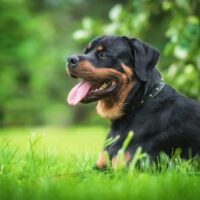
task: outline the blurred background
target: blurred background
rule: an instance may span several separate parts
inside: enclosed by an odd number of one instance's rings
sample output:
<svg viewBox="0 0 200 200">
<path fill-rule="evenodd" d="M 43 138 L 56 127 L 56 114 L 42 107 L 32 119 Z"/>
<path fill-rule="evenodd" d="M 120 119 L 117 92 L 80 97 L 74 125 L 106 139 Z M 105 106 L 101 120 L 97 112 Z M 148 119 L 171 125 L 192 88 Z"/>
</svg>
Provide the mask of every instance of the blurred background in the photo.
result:
<svg viewBox="0 0 200 200">
<path fill-rule="evenodd" d="M 79 105 L 73 108 L 66 104 L 66 98 L 69 91 L 76 81 L 67 76 L 65 70 L 66 60 L 67 56 L 73 53 L 81 53 L 84 46 L 94 37 L 104 34 L 111 34 L 126 35 L 130 37 L 137 37 L 152 45 L 160 51 L 161 55 L 160 60 L 157 66 L 166 82 L 171 85 L 184 94 L 200 102 L 200 30 L 199 26 L 200 12 L 200 0 L 164 0 L 160 1 L 148 0 L 77 0 L 1 0 L 0 7 L 0 123 L 0 127 L 17 126 L 41 126 L 45 125 L 60 126 L 68 126 L 76 124 L 81 124 L 106 125 L 106 120 L 100 118 L 95 111 L 95 104 L 85 105 Z"/>
</svg>

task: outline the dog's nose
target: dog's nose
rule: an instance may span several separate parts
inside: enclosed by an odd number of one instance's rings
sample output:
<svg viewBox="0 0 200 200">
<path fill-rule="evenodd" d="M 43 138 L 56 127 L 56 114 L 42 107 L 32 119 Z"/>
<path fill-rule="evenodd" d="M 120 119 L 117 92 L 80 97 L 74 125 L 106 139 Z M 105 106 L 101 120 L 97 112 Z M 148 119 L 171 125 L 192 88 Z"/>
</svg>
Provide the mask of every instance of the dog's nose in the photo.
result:
<svg viewBox="0 0 200 200">
<path fill-rule="evenodd" d="M 80 60 L 78 56 L 70 56 L 70 58 L 69 56 L 67 60 L 68 62 L 68 67 L 72 67 L 70 68 L 75 67 L 76 67 Z"/>
</svg>

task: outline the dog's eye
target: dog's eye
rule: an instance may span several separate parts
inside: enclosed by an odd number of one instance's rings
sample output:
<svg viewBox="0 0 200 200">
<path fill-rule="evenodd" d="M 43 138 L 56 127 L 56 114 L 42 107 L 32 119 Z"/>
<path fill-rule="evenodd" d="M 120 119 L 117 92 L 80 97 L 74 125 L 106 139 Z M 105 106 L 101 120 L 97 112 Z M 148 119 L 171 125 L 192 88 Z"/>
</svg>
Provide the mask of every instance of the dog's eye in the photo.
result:
<svg viewBox="0 0 200 200">
<path fill-rule="evenodd" d="M 105 52 L 100 52 L 99 55 L 100 58 L 104 58 L 108 57 L 107 53 Z"/>
</svg>

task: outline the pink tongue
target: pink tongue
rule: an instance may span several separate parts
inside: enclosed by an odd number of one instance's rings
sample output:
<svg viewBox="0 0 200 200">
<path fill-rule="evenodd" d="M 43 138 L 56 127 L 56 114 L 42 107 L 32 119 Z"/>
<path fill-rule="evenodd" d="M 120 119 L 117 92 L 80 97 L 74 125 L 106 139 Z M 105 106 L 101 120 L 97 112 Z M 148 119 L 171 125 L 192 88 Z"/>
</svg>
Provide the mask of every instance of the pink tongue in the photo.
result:
<svg viewBox="0 0 200 200">
<path fill-rule="evenodd" d="M 86 96 L 92 85 L 91 86 L 90 82 L 86 81 L 82 81 L 73 88 L 72 89 L 68 95 L 67 101 L 69 105 L 73 106 L 77 104 Z"/>
</svg>

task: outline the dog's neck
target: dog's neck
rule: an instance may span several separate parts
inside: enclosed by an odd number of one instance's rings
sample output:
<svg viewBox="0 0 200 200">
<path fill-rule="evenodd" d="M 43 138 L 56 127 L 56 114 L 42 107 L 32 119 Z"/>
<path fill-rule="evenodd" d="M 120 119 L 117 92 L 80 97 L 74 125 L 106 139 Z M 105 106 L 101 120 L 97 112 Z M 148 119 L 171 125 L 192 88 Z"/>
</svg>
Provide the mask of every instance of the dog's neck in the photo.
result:
<svg viewBox="0 0 200 200">
<path fill-rule="evenodd" d="M 139 82 L 132 90 L 129 94 L 126 100 L 126 103 L 123 110 L 124 114 L 119 118 L 114 120 L 110 120 L 112 121 L 112 129 L 115 130 L 117 135 L 117 130 L 120 129 L 126 132 L 127 129 L 129 124 L 126 122 L 129 121 L 131 115 L 135 115 L 136 112 L 140 109 L 147 103 L 148 99 L 146 100 L 146 97 L 151 94 L 152 91 L 156 90 L 157 87 L 159 87 L 159 91 L 154 94 L 152 94 L 152 96 L 149 100 L 154 98 L 155 96 L 159 94 L 159 93 L 162 89 L 164 86 L 164 82 L 162 85 L 162 79 L 158 71 L 156 70 L 155 69 L 151 75 L 149 75 L 149 79 L 147 79 L 151 81 L 143 82 Z M 142 103 L 140 102 L 145 99 L 145 101 Z"/>
<path fill-rule="evenodd" d="M 124 83 L 119 92 L 119 95 L 116 97 L 109 98 L 102 100 L 98 101 L 97 107 L 96 108 L 99 115 L 112 121 L 116 121 L 115 120 L 124 118 L 128 113 L 133 112 L 137 108 L 142 106 L 142 104 L 145 104 L 147 100 L 148 100 L 158 94 L 159 92 L 162 88 L 160 75 L 157 70 L 153 70 L 149 75 L 148 80 L 150 81 L 144 82 L 138 81 L 134 79 L 133 81 Z"/>
<path fill-rule="evenodd" d="M 124 107 L 124 113 L 132 112 L 139 107 L 143 106 L 148 101 L 152 99 L 157 95 L 158 95 L 161 90 L 162 90 L 164 86 L 164 82 L 159 73 L 155 68 L 149 75 L 147 82 L 140 82 L 134 87 L 132 92 L 130 92 L 126 100 L 127 103 L 126 104 Z"/>
</svg>

